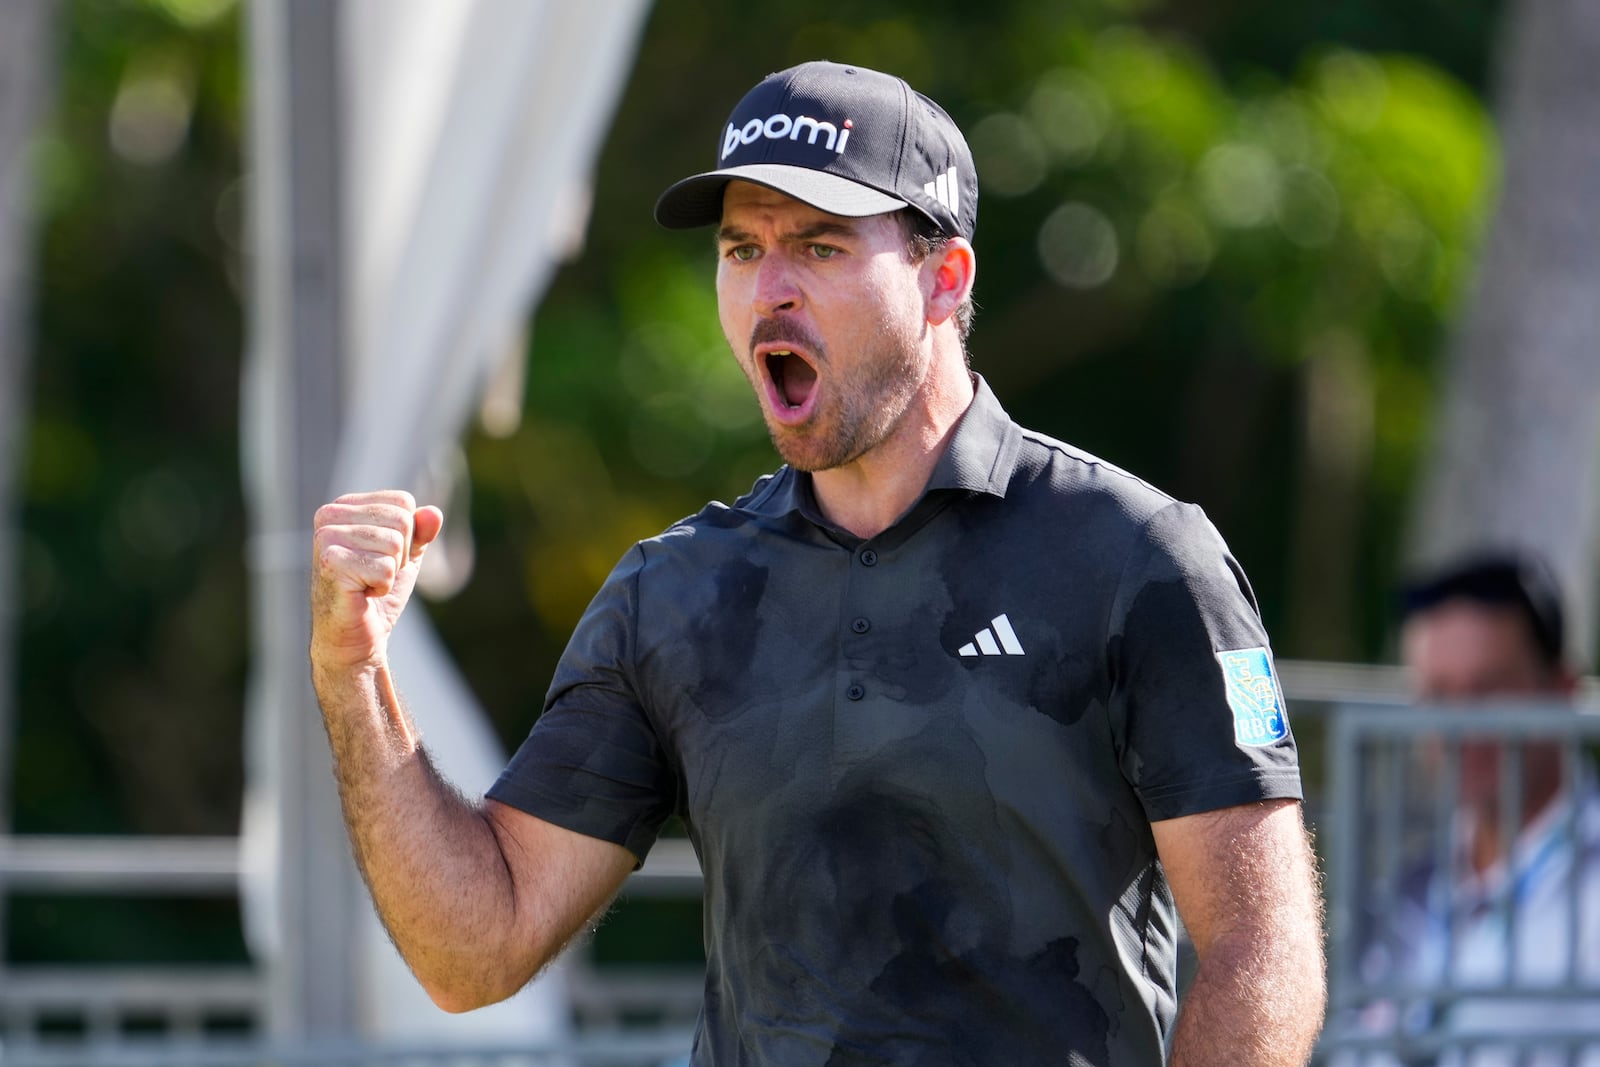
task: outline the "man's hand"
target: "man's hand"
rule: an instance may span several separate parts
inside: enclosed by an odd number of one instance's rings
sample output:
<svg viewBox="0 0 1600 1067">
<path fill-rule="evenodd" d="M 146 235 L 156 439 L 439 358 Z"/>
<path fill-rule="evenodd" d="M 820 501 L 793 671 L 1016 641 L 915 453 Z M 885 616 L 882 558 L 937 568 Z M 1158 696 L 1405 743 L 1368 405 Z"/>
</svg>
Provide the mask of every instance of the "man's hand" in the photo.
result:
<svg viewBox="0 0 1600 1067">
<path fill-rule="evenodd" d="M 411 595 L 425 548 L 439 535 L 444 514 L 434 506 L 418 507 L 410 493 L 393 490 L 345 495 L 319 509 L 314 519 L 314 548 L 311 599 L 311 659 L 319 667 L 336 670 L 375 667 L 384 662 L 389 635 Z"/>
</svg>

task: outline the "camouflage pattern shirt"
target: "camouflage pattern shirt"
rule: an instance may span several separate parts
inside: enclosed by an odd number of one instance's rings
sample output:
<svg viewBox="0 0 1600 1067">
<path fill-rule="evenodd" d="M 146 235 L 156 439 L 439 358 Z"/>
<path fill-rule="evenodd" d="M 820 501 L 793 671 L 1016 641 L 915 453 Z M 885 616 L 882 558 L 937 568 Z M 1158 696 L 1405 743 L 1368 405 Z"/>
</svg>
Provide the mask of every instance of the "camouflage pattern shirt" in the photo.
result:
<svg viewBox="0 0 1600 1067">
<path fill-rule="evenodd" d="M 1204 514 L 1087 453 L 1017 426 L 981 381 L 920 499 L 892 527 L 864 542 L 822 518 L 805 475 L 783 467 L 730 507 L 716 503 L 629 551 L 597 595 L 564 652 L 541 717 L 488 796 L 645 857 L 667 817 L 681 815 L 705 871 L 706 992 L 691 1061 L 697 1064 L 1149 1065 L 1159 1063 L 1176 1011 L 1176 912 L 1152 842 L 1151 822 L 1268 798 L 1301 796 L 1297 757 L 1255 602 L 1245 576 Z"/>
</svg>

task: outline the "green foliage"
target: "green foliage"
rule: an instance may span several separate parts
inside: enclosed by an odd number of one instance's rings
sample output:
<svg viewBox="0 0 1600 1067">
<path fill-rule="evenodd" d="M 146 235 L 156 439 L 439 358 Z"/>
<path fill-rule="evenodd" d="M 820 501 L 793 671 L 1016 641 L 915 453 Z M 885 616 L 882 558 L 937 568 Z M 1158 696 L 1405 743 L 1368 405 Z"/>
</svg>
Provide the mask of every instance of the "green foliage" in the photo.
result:
<svg viewBox="0 0 1600 1067">
<path fill-rule="evenodd" d="M 61 21 L 62 69 L 54 116 L 34 156 L 42 239 L 30 420 L 23 477 L 19 721 L 14 806 L 16 829 L 35 832 L 144 831 L 229 833 L 237 828 L 245 616 L 242 507 L 237 464 L 240 319 L 237 287 L 239 137 L 238 28 L 229 3 L 137 3 L 79 0 Z"/>
<path fill-rule="evenodd" d="M 18 964 L 235 964 L 246 958 L 241 936 L 237 900 L 230 898 L 141 899 L 94 896 L 52 897 L 27 894 L 14 897 L 9 903 L 5 959 Z"/>
</svg>

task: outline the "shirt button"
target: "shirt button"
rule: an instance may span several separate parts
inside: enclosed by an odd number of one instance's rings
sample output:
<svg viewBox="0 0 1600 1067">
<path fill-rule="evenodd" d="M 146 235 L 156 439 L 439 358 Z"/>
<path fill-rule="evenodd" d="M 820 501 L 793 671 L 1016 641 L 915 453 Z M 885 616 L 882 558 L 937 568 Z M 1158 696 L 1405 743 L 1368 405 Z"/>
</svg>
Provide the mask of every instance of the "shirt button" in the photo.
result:
<svg viewBox="0 0 1600 1067">
<path fill-rule="evenodd" d="M 863 686 L 859 684 L 852 684 L 847 688 L 846 693 L 849 700 L 854 701 L 860 701 L 865 696 L 865 690 Z"/>
<path fill-rule="evenodd" d="M 859 556 L 860 561 L 864 566 L 871 567 L 875 565 L 878 560 L 877 554 L 874 550 L 866 549 L 861 552 Z"/>
<path fill-rule="evenodd" d="M 851 627 L 854 633 L 858 634 L 865 634 L 870 628 L 870 622 L 866 618 L 858 617 L 852 621 Z"/>
</svg>

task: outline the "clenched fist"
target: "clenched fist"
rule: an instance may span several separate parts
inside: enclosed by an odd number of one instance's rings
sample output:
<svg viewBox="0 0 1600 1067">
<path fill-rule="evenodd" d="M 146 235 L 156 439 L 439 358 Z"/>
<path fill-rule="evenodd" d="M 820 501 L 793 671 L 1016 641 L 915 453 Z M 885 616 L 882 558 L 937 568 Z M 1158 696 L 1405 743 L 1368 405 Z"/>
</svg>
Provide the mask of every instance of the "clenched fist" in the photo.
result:
<svg viewBox="0 0 1600 1067">
<path fill-rule="evenodd" d="M 436 506 L 417 507 L 412 495 L 401 490 L 346 494 L 317 510 L 314 522 L 314 549 L 311 594 L 311 659 L 318 668 L 338 670 L 377 666 L 384 662 L 389 635 L 411 595 L 424 551 L 442 530 L 443 514 Z"/>
</svg>

